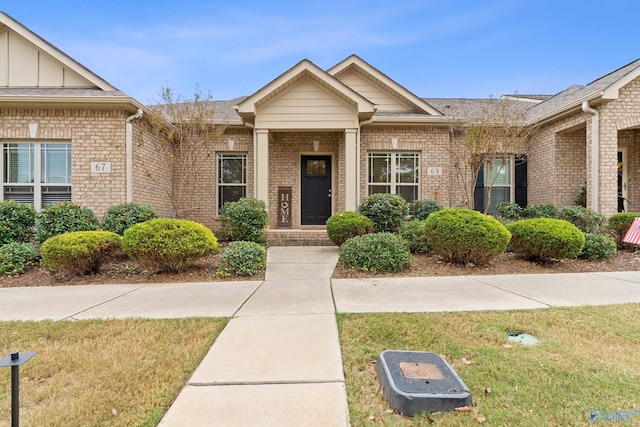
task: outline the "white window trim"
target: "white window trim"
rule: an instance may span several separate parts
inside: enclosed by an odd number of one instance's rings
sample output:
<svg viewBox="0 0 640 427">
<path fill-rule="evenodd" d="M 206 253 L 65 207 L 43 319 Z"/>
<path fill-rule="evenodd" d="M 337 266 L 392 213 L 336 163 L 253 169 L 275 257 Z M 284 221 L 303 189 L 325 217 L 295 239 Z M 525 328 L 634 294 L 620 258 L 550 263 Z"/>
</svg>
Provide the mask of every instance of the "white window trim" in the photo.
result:
<svg viewBox="0 0 640 427">
<path fill-rule="evenodd" d="M 248 193 L 248 154 L 243 152 L 221 152 L 216 154 L 215 172 L 216 176 L 216 215 L 219 215 L 220 210 L 223 206 L 220 206 L 220 188 L 227 186 L 244 186 L 245 190 L 244 192 L 246 197 Z M 230 157 L 234 156 L 238 158 L 242 157 L 244 161 L 244 182 L 239 184 L 237 183 L 230 184 L 220 183 L 220 161 L 226 156 Z"/>
<path fill-rule="evenodd" d="M 389 186 L 390 190 L 390 194 L 398 194 L 397 189 L 399 187 L 416 187 L 417 191 L 417 195 L 416 199 L 420 199 L 421 181 L 421 153 L 416 151 L 404 151 L 400 152 L 392 151 L 370 151 L 367 155 L 367 195 L 369 195 L 371 186 Z M 409 154 L 417 158 L 418 170 L 416 177 L 417 183 L 399 183 L 396 181 L 397 177 L 397 170 L 396 170 L 398 155 L 403 155 L 405 154 Z M 371 159 L 374 154 L 387 155 L 391 163 L 390 182 L 370 182 L 371 172 Z"/>
<path fill-rule="evenodd" d="M 38 211 L 42 209 L 42 191 L 43 187 L 70 187 L 73 192 L 72 182 L 64 183 L 44 183 L 42 177 L 42 164 L 41 159 L 43 146 L 48 144 L 71 145 L 71 141 L 43 141 L 21 140 L 11 140 L 7 141 L 2 141 L 1 146 L 2 162 L 0 162 L 0 177 L 2 178 L 0 184 L 0 200 L 4 201 L 5 187 L 33 187 L 33 206 Z M 34 149 L 33 162 L 33 183 L 9 183 L 4 181 L 5 177 L 4 163 L 6 147 L 12 144 L 33 145 Z"/>
</svg>

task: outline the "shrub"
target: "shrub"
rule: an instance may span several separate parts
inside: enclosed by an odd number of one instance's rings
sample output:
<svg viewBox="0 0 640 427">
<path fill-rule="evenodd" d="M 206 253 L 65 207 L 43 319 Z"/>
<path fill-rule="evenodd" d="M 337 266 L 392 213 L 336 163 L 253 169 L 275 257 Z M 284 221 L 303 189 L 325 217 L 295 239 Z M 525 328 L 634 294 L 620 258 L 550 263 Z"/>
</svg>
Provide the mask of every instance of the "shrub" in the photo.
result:
<svg viewBox="0 0 640 427">
<path fill-rule="evenodd" d="M 0 247 L 0 276 L 19 274 L 31 265 L 35 264 L 39 260 L 39 255 L 36 249 L 32 243 L 22 242 L 12 242 Z"/>
<path fill-rule="evenodd" d="M 402 197 L 392 194 L 381 193 L 371 195 L 364 199 L 358 207 L 358 212 L 372 220 L 374 225 L 374 230 L 376 233 L 381 232 L 397 232 L 408 213 L 408 203 Z"/>
<path fill-rule="evenodd" d="M 534 205 L 528 206 L 524 208 L 522 213 L 522 217 L 527 218 L 557 218 L 558 214 L 557 208 L 551 204 L 541 204 L 539 205 Z"/>
<path fill-rule="evenodd" d="M 404 239 L 407 243 L 411 252 L 414 253 L 420 253 L 429 252 L 431 249 L 428 243 L 426 232 L 426 225 L 424 220 L 419 220 L 416 219 L 403 223 L 399 231 L 399 236 Z"/>
<path fill-rule="evenodd" d="M 99 223 L 93 211 L 70 202 L 60 202 L 42 210 L 36 215 L 36 235 L 39 242 L 42 243 L 51 237 L 65 233 L 77 231 L 91 231 L 99 229 Z"/>
<path fill-rule="evenodd" d="M 527 206 L 523 209 L 522 213 L 522 217 L 526 219 L 529 218 L 557 218 L 558 212 L 557 208 L 551 204 L 541 204 L 537 205 L 533 205 Z"/>
<path fill-rule="evenodd" d="M 350 212 L 340 212 L 333 215 L 326 221 L 326 228 L 328 236 L 336 245 L 340 246 L 349 238 L 373 232 L 373 222 L 365 216 L 357 212 Z"/>
<path fill-rule="evenodd" d="M 229 202 L 224 204 L 221 210 L 221 217 L 224 228 L 232 241 L 249 241 L 263 244 L 266 240 L 263 231 L 267 227 L 268 221 L 268 216 L 264 201 L 252 197 L 242 198 L 236 202 Z"/>
<path fill-rule="evenodd" d="M 234 273 L 239 275 L 248 276 L 256 274 L 265 269 L 266 265 L 266 249 L 255 242 L 239 241 L 235 241 L 230 243 L 223 251 L 221 255 L 221 264 L 220 271 L 224 273 Z"/>
<path fill-rule="evenodd" d="M 580 206 L 567 206 L 569 207 L 562 208 L 559 213 L 558 218 L 569 222 L 585 233 L 598 233 L 606 226 L 607 222 L 606 217 L 590 209 Z"/>
<path fill-rule="evenodd" d="M 458 263 L 472 263 L 480 265 L 485 264 L 498 255 L 504 252 L 510 240 L 510 235 L 506 228 L 498 221 L 492 217 L 473 210 L 456 208 L 447 208 L 429 216 L 425 221 L 427 239 L 434 252 L 447 260 Z"/>
<path fill-rule="evenodd" d="M 101 228 L 106 231 L 110 231 L 122 236 L 126 230 L 133 225 L 153 219 L 158 217 L 153 208 L 147 205 L 135 203 L 123 203 L 110 207 L 107 211 L 101 222 Z"/>
<path fill-rule="evenodd" d="M 134 225 L 125 231 L 122 242 L 122 246 L 125 254 L 138 263 L 156 271 L 180 271 L 186 269 L 194 260 L 212 253 L 218 249 L 217 239 L 211 230 L 202 225 L 192 221 L 181 219 L 168 219 L 155 219 Z"/>
<path fill-rule="evenodd" d="M 111 255 L 120 248 L 120 235 L 107 231 L 77 231 L 54 236 L 46 240 L 41 247 L 43 265 L 54 272 L 64 272 L 78 275 L 93 274 L 98 273 L 103 260 Z"/>
<path fill-rule="evenodd" d="M 339 262 L 346 267 L 353 269 L 373 272 L 394 271 L 399 271 L 411 265 L 411 254 L 405 241 L 393 233 L 383 232 L 353 237 L 344 242 L 339 251 Z"/>
<path fill-rule="evenodd" d="M 434 200 L 429 199 L 413 200 L 409 205 L 409 215 L 413 216 L 413 219 L 422 220 L 426 219 L 431 213 L 444 209 L 442 208 L 444 207 Z"/>
<path fill-rule="evenodd" d="M 506 226 L 512 235 L 511 246 L 515 252 L 530 260 L 547 261 L 551 259 L 572 258 L 577 258 L 581 252 L 585 241 L 585 235 L 576 227 L 567 221 L 550 218 L 533 218 L 515 222 Z"/>
<path fill-rule="evenodd" d="M 640 212 L 622 212 L 612 215 L 608 220 L 608 225 L 609 229 L 613 231 L 615 238 L 618 247 L 624 247 L 625 245 L 622 240 L 628 231 L 636 217 L 640 217 Z"/>
<path fill-rule="evenodd" d="M 584 246 L 578 258 L 589 260 L 610 259 L 614 257 L 617 250 L 617 246 L 615 240 L 608 236 L 602 234 L 586 233 Z"/>
<path fill-rule="evenodd" d="M 32 205 L 23 204 L 10 200 L 6 200 L 0 203 L 0 245 L 12 242 L 26 242 L 30 241 L 33 235 L 33 228 L 35 223 L 36 212 Z"/>
<path fill-rule="evenodd" d="M 515 221 L 519 219 L 523 214 L 523 208 L 516 203 L 506 202 L 502 202 L 496 205 L 496 209 L 500 217 L 507 220 L 511 221 Z"/>
</svg>

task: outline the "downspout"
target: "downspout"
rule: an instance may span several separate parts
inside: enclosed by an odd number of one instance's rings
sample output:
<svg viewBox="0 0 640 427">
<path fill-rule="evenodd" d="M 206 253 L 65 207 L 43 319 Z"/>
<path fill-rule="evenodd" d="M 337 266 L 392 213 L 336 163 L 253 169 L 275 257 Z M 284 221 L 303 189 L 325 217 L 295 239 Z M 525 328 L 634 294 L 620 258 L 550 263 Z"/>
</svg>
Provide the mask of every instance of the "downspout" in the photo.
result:
<svg viewBox="0 0 640 427">
<path fill-rule="evenodd" d="M 143 116 L 143 110 L 139 108 L 136 113 L 127 117 L 125 127 L 125 164 L 126 198 L 126 202 L 129 203 L 133 201 L 133 126 L 130 122 Z"/>
<path fill-rule="evenodd" d="M 592 129 L 591 134 L 591 194 L 590 207 L 593 211 L 598 212 L 599 204 L 599 134 L 599 112 L 595 109 L 591 108 L 588 101 L 584 101 L 582 104 L 582 108 L 583 112 L 592 115 L 591 122 Z"/>
</svg>

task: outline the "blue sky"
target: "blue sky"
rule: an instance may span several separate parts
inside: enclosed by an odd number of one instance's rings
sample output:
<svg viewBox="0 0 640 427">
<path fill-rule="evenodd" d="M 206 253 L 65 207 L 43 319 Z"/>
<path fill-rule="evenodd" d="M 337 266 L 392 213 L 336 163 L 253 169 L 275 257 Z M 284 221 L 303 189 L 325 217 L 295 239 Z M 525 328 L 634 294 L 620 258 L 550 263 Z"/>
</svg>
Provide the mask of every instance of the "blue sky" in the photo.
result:
<svg viewBox="0 0 640 427">
<path fill-rule="evenodd" d="M 0 9 L 121 90 L 144 103 L 154 102 L 164 84 L 188 98 L 198 85 L 203 92 L 211 91 L 215 99 L 228 99 L 251 94 L 303 59 L 309 59 L 323 69 L 329 68 L 351 54 L 357 55 L 420 97 L 485 97 L 517 92 L 523 94 L 554 94 L 574 84 L 584 84 L 640 58 L 639 16 L 640 4 L 637 0 L 487 0 L 361 1 L 339 0 L 311 1 L 201 1 L 127 0 L 93 1 L 20 0 L 0 3 Z"/>
</svg>

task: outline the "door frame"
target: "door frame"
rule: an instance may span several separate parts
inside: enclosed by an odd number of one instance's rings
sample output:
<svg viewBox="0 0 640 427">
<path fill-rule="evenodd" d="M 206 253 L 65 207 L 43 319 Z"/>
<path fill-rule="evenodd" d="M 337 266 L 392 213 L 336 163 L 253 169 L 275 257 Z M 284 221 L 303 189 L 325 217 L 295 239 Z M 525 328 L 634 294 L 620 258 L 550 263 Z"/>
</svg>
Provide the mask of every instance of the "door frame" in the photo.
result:
<svg viewBox="0 0 640 427">
<path fill-rule="evenodd" d="M 302 202 L 303 204 L 303 180 L 302 176 L 303 160 L 304 157 L 328 157 L 331 170 L 330 173 L 330 186 L 331 196 L 329 217 L 334 213 L 335 207 L 334 177 L 336 172 L 334 161 L 334 154 L 330 152 L 301 152 L 298 161 L 298 168 L 299 191 L 298 198 L 300 201 L 298 208 L 299 226 L 302 228 L 315 228 L 320 226 L 316 225 L 303 224 L 303 219 L 302 215 L 303 209 Z"/>
<path fill-rule="evenodd" d="M 621 175 L 619 171 L 618 173 L 621 180 L 621 194 L 623 198 L 628 200 L 628 152 L 627 147 L 617 147 L 617 153 L 620 154 L 621 161 L 621 165 L 618 165 L 617 171 L 621 169 Z M 629 207 L 628 202 L 625 200 L 623 201 L 624 211 L 628 211 Z"/>
</svg>

